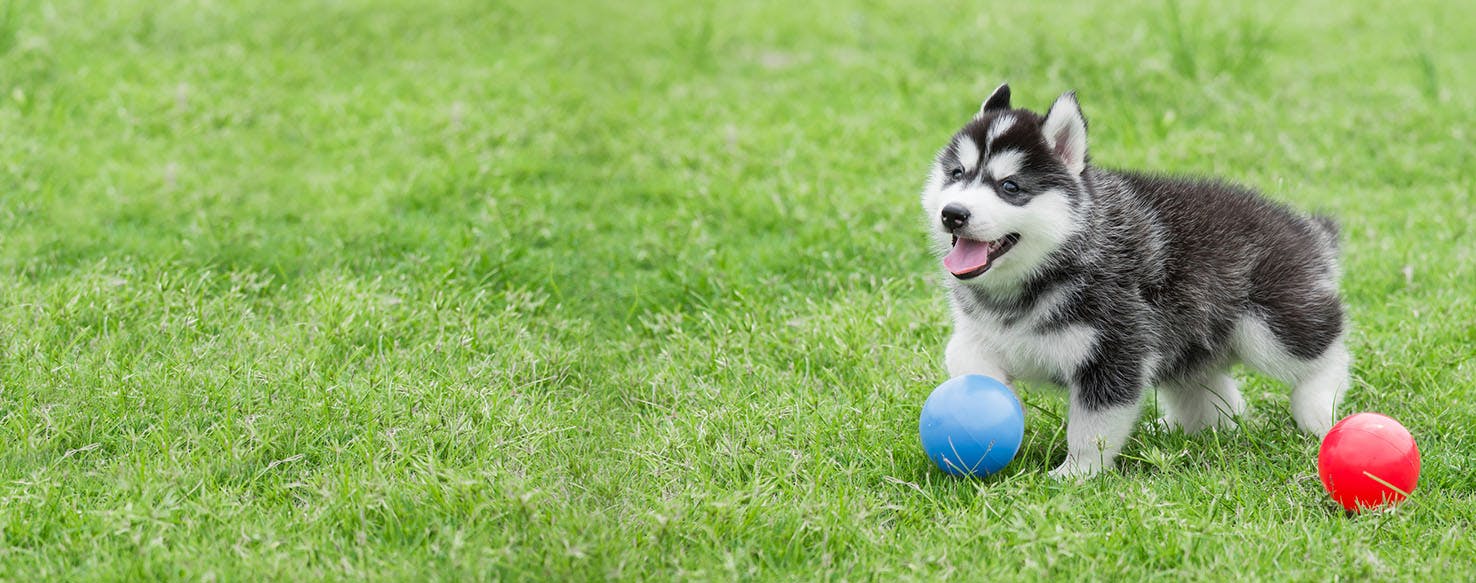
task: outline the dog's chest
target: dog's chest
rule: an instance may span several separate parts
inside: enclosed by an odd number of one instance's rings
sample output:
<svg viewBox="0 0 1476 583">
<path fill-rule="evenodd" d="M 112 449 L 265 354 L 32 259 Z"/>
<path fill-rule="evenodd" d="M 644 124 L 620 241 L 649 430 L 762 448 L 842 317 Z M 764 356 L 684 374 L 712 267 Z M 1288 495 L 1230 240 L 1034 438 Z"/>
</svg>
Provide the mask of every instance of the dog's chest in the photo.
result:
<svg viewBox="0 0 1476 583">
<path fill-rule="evenodd" d="M 969 317 L 972 336 L 986 355 L 992 355 L 1007 374 L 1015 378 L 1034 382 L 1057 383 L 1069 380 L 1091 355 L 1097 339 L 1097 333 L 1092 327 L 1082 324 L 1071 324 L 1043 329 L 1036 324 L 1036 318 L 1024 318 L 1007 322 L 1001 318 L 990 315 Z"/>
</svg>

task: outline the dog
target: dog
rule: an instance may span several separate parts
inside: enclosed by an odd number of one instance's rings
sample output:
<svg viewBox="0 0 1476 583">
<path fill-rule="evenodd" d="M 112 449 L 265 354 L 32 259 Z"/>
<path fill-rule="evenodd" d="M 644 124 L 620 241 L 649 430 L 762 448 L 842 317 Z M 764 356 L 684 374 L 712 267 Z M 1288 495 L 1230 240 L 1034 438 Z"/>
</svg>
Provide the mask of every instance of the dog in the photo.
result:
<svg viewBox="0 0 1476 583">
<path fill-rule="evenodd" d="M 1010 87 L 1004 83 L 987 98 L 976 115 L 938 152 L 922 194 L 922 205 L 941 264 L 955 326 L 943 357 L 949 375 L 984 374 L 1012 384 L 1020 380 L 1065 386 L 1069 393 L 1066 460 L 1049 473 L 1054 477 L 1088 477 L 1115 468 L 1115 459 L 1140 419 L 1145 394 L 1155 386 L 1165 413 L 1160 424 L 1192 433 L 1211 428 L 1231 430 L 1247 405 L 1228 369 L 1238 362 L 1291 385 L 1291 413 L 1300 430 L 1320 437 L 1330 429 L 1349 380 L 1345 311 L 1339 292 L 1338 227 L 1327 217 L 1302 214 L 1244 187 L 1212 179 L 1176 177 L 1099 168 L 1089 162 L 1087 124 L 1073 91 L 1058 97 L 1044 116 L 1010 106 Z"/>
</svg>

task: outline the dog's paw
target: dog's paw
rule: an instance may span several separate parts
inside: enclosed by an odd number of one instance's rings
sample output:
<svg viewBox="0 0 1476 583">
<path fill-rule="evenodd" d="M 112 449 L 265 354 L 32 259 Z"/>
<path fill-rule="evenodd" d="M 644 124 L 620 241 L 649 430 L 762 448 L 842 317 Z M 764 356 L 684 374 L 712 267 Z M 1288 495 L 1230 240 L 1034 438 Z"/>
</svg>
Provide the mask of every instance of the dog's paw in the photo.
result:
<svg viewBox="0 0 1476 583">
<path fill-rule="evenodd" d="M 1151 427 L 1154 431 L 1165 433 L 1171 432 L 1181 428 L 1181 427 L 1178 421 L 1168 416 L 1164 416 L 1158 418 L 1152 422 Z"/>
<path fill-rule="evenodd" d="M 1112 469 L 1109 467 L 1105 467 L 1097 463 L 1084 463 L 1068 458 L 1065 462 L 1047 474 L 1052 478 L 1058 480 L 1084 480 L 1095 476 L 1099 474 L 1105 469 Z"/>
</svg>

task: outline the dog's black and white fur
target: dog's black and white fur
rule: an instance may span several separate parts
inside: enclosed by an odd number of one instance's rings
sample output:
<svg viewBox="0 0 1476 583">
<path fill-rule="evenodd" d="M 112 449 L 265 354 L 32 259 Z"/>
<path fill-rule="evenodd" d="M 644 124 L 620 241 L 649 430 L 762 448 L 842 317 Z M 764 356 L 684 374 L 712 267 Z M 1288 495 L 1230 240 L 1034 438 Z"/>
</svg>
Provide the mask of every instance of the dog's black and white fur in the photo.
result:
<svg viewBox="0 0 1476 583">
<path fill-rule="evenodd" d="M 1227 369 L 1238 361 L 1292 385 L 1291 408 L 1296 424 L 1306 432 L 1322 436 L 1331 428 L 1338 403 L 1348 384 L 1349 356 L 1344 343 L 1344 310 L 1338 293 L 1337 232 L 1331 219 L 1303 216 L 1244 187 L 1211 180 L 1175 178 L 1100 169 L 1088 163 L 1086 123 L 1073 92 L 1059 97 L 1045 116 L 1010 106 L 1010 88 L 1002 84 L 937 156 L 923 194 L 923 204 L 938 251 L 951 275 L 946 280 L 956 327 L 944 353 L 948 372 L 1052 383 L 1069 388 L 1068 454 L 1052 476 L 1088 476 L 1109 468 L 1138 421 L 1144 391 L 1156 386 L 1167 414 L 1161 422 L 1188 432 L 1233 426 L 1246 405 Z"/>
</svg>

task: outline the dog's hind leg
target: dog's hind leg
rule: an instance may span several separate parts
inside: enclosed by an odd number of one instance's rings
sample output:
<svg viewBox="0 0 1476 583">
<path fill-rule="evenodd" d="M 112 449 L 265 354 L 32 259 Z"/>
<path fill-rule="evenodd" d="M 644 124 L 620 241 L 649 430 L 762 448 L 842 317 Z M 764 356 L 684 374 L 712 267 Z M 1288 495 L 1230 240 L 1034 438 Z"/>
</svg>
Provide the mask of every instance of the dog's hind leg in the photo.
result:
<svg viewBox="0 0 1476 583">
<path fill-rule="evenodd" d="M 1336 410 L 1349 385 L 1349 373 L 1350 357 L 1343 340 L 1339 339 L 1317 360 L 1309 364 L 1295 382 L 1291 397 L 1291 410 L 1296 423 L 1305 432 L 1319 436 L 1325 435 L 1337 420 Z"/>
<path fill-rule="evenodd" d="M 1320 313 L 1297 314 L 1301 319 L 1282 318 L 1279 333 L 1261 318 L 1245 318 L 1237 326 L 1235 332 L 1236 349 L 1242 360 L 1257 370 L 1292 385 L 1291 406 L 1293 417 L 1300 429 L 1310 434 L 1321 436 L 1330 430 L 1337 417 L 1337 408 L 1349 385 L 1350 357 L 1345 345 L 1341 319 L 1341 307 L 1333 302 L 1321 305 Z"/>
<path fill-rule="evenodd" d="M 1211 371 L 1187 379 L 1168 382 L 1157 392 L 1161 402 L 1165 405 L 1166 413 L 1162 421 L 1170 427 L 1177 427 L 1190 434 L 1209 428 L 1220 429 L 1235 429 L 1236 419 L 1246 411 L 1246 403 L 1234 378 L 1223 371 Z"/>
</svg>

